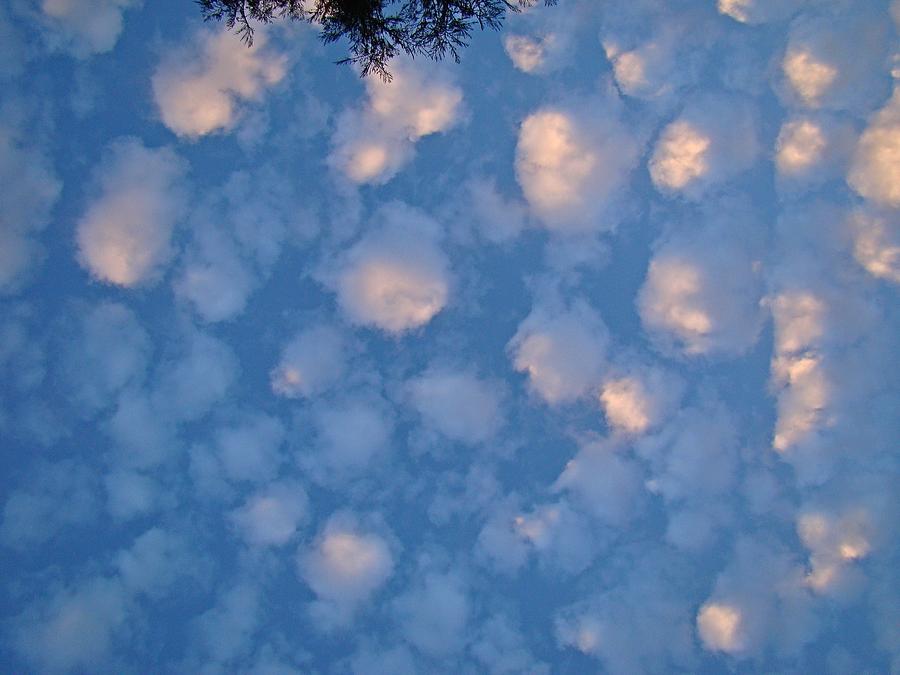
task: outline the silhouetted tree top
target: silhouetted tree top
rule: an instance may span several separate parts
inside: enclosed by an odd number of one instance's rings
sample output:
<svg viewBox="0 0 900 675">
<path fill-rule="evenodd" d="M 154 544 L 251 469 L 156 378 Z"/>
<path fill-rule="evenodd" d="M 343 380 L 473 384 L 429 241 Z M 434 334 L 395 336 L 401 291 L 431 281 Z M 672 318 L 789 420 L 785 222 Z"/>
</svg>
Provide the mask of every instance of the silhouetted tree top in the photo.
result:
<svg viewBox="0 0 900 675">
<path fill-rule="evenodd" d="M 235 29 L 245 42 L 252 45 L 253 33 L 252 21 L 267 23 L 277 19 L 300 20 L 321 25 L 320 37 L 327 44 L 344 37 L 348 39 L 350 56 L 338 62 L 358 64 L 363 76 L 373 72 L 388 81 L 391 77 L 386 65 L 398 52 L 440 60 L 449 55 L 458 63 L 459 50 L 467 46 L 473 28 L 500 30 L 507 12 L 517 12 L 535 4 L 539 0 L 195 0 L 200 6 L 205 20 L 224 20 L 228 29 Z M 548 5 L 556 4 L 557 0 L 543 0 Z"/>
</svg>

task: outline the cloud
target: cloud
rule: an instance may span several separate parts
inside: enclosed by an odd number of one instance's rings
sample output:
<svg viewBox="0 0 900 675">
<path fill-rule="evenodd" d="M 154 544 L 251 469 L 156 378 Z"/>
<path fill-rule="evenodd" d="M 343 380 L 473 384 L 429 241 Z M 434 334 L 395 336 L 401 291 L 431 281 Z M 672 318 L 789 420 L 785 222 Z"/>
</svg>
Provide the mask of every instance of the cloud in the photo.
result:
<svg viewBox="0 0 900 675">
<path fill-rule="evenodd" d="M 187 540 L 180 535 L 154 526 L 144 532 L 136 538 L 130 548 L 121 550 L 114 559 L 123 585 L 132 594 L 141 593 L 153 599 L 159 599 L 170 595 L 176 582 L 182 577 L 199 576 L 202 569 Z"/>
<path fill-rule="evenodd" d="M 172 232 L 183 211 L 184 195 L 182 186 L 185 172 L 184 162 L 168 149 L 148 149 L 138 139 L 121 138 L 109 144 L 103 163 L 94 171 L 101 190 L 78 223 L 76 235 L 79 262 L 96 278 L 102 282 L 128 287 L 155 281 L 170 258 Z"/>
<path fill-rule="evenodd" d="M 433 368 L 407 383 L 414 406 L 427 423 L 452 440 L 470 444 L 484 443 L 493 436 L 502 423 L 500 394 L 496 384 L 480 379 L 472 373 L 444 368 Z"/>
<path fill-rule="evenodd" d="M 359 606 L 367 601 L 392 576 L 394 565 L 393 557 L 385 539 L 373 532 L 365 531 L 352 515 L 342 513 L 331 516 L 311 547 L 301 547 L 298 556 L 298 567 L 300 575 L 320 600 L 313 608 L 314 615 L 323 620 L 326 626 L 344 625 L 350 622 Z"/>
<path fill-rule="evenodd" d="M 759 145 L 755 110 L 748 101 L 733 95 L 703 95 L 690 100 L 679 117 L 665 127 L 656 142 L 648 166 L 653 184 L 665 195 L 679 195 L 691 200 L 700 200 L 715 189 L 731 180 L 753 166 L 759 153 Z"/>
<path fill-rule="evenodd" d="M 643 326 L 663 352 L 680 352 L 688 356 L 738 356 L 755 344 L 762 326 L 763 315 L 759 304 L 762 296 L 761 253 L 758 237 L 760 228 L 740 203 L 722 204 L 718 213 L 706 215 L 700 227 L 679 229 L 657 242 L 644 283 L 638 294 L 637 305 Z"/>
<path fill-rule="evenodd" d="M 553 491 L 565 491 L 571 494 L 576 503 L 582 506 L 586 512 L 604 523 L 614 527 L 623 527 L 637 516 L 642 509 L 643 491 L 643 481 L 641 469 L 634 459 L 628 456 L 623 448 L 610 441 L 598 441 L 584 444 L 573 459 L 567 462 L 564 469 L 553 485 Z"/>
<path fill-rule="evenodd" d="M 97 577 L 73 586 L 56 590 L 50 597 L 32 604 L 15 619 L 12 641 L 17 652 L 37 670 L 48 673 L 94 670 L 107 663 L 116 637 L 125 625 L 129 609 L 122 585 L 118 580 Z"/>
<path fill-rule="evenodd" d="M 472 645 L 471 652 L 491 675 L 503 675 L 517 673 L 526 673 L 530 675 L 548 675 L 551 671 L 549 665 L 536 660 L 531 651 L 525 637 L 506 614 L 495 614 L 490 617 L 479 628 L 480 639 Z"/>
<path fill-rule="evenodd" d="M 0 295 L 16 292 L 35 264 L 40 248 L 34 236 L 48 224 L 55 203 L 63 186 L 54 173 L 42 149 L 26 138 L 24 134 L 13 125 L 0 121 L 0 182 L 3 186 L 4 198 L 0 203 Z"/>
<path fill-rule="evenodd" d="M 900 87 L 896 87 L 889 101 L 872 118 L 859 140 L 847 179 L 849 186 L 862 196 L 882 206 L 892 208 L 900 208 L 900 146 Z"/>
<path fill-rule="evenodd" d="M 584 301 L 576 300 L 568 309 L 537 304 L 527 318 L 520 324 L 516 333 L 507 346 L 516 371 L 527 373 L 529 387 L 549 405 L 560 405 L 574 402 L 599 384 L 605 366 L 608 332 L 601 318 Z"/>
<path fill-rule="evenodd" d="M 107 509 L 113 519 L 121 522 L 130 520 L 150 513 L 158 507 L 162 494 L 162 488 L 156 480 L 146 475 L 130 469 L 119 469 L 111 472 L 104 479 L 104 485 L 107 495 Z"/>
<path fill-rule="evenodd" d="M 261 482 L 272 479 L 277 473 L 282 460 L 280 450 L 285 434 L 284 427 L 277 418 L 261 413 L 249 413 L 217 430 L 215 434 L 217 454 L 227 477 L 235 481 Z"/>
<path fill-rule="evenodd" d="M 230 517 L 233 524 L 247 543 L 253 546 L 280 546 L 286 544 L 293 537 L 302 521 L 306 516 L 308 509 L 306 493 L 299 484 L 291 481 L 282 481 L 271 484 L 248 498 L 240 508 L 231 512 Z"/>
<path fill-rule="evenodd" d="M 718 0 L 717 8 L 720 12 L 739 22 L 749 24 L 760 24 L 785 20 L 789 18 L 800 9 L 803 0 Z"/>
<path fill-rule="evenodd" d="M 149 336 L 132 311 L 119 303 L 105 302 L 90 308 L 79 308 L 80 319 L 78 327 L 72 331 L 74 339 L 70 339 L 62 367 L 65 379 L 72 388 L 73 398 L 89 415 L 112 405 L 117 394 L 130 385 L 139 385 L 144 381 L 152 350 Z"/>
<path fill-rule="evenodd" d="M 396 175 L 413 157 L 415 143 L 424 136 L 447 131 L 460 122 L 462 111 L 462 93 L 437 67 L 428 68 L 406 59 L 395 59 L 391 65 L 392 81 L 386 82 L 377 77 L 366 78 L 367 99 L 361 109 L 346 110 L 339 118 L 332 142 L 332 151 L 328 158 L 329 165 L 355 183 L 384 184 Z"/>
<path fill-rule="evenodd" d="M 143 0 L 41 0 L 38 20 L 44 29 L 44 39 L 51 50 L 65 51 L 80 59 L 85 59 L 93 55 L 111 51 L 116 44 L 123 28 L 123 16 L 126 10 L 141 6 Z"/>
<path fill-rule="evenodd" d="M 900 229 L 892 221 L 889 213 L 860 209 L 850 215 L 850 227 L 853 238 L 853 254 L 858 263 L 873 277 L 900 284 Z"/>
<path fill-rule="evenodd" d="M 179 49 L 165 57 L 152 77 L 153 96 L 164 124 L 177 135 L 189 138 L 197 138 L 213 133 L 231 131 L 238 122 L 248 103 L 259 102 L 267 90 L 280 82 L 287 73 L 287 58 L 268 48 L 264 30 L 255 31 L 253 45 L 249 47 L 229 32 L 201 30 L 193 37 L 194 50 Z"/>
<path fill-rule="evenodd" d="M 453 573 L 428 572 L 409 590 L 394 601 L 395 610 L 398 615 L 403 636 L 415 647 L 426 654 L 436 658 L 449 656 L 463 647 L 467 639 L 466 630 L 471 610 L 469 598 L 463 580 Z"/>
<path fill-rule="evenodd" d="M 856 133 L 851 125 L 835 117 L 820 113 L 795 115 L 783 123 L 776 142 L 775 164 L 780 188 L 786 192 L 803 191 L 813 187 L 818 187 L 827 181 L 842 176 L 845 172 L 856 143 Z"/>
<path fill-rule="evenodd" d="M 859 113 L 867 111 L 887 93 L 889 79 L 883 65 L 888 54 L 888 32 L 883 16 L 864 9 L 856 12 L 846 12 L 836 15 L 801 15 L 792 22 L 787 45 L 781 64 L 783 80 L 775 84 L 787 104 L 815 109 L 846 110 Z"/>
<path fill-rule="evenodd" d="M 246 655 L 253 647 L 252 641 L 260 627 L 263 609 L 259 589 L 249 581 L 239 580 L 232 584 L 224 584 L 214 605 L 194 620 L 195 633 L 199 639 L 192 640 L 192 647 L 202 645 L 206 653 L 204 663 L 211 661 L 221 664 L 226 664 Z"/>
<path fill-rule="evenodd" d="M 271 387 L 274 393 L 289 398 L 311 397 L 325 392 L 337 383 L 345 372 L 347 346 L 341 333 L 335 328 L 326 324 L 312 326 L 300 332 L 283 347 L 278 365 L 270 373 Z"/>
<path fill-rule="evenodd" d="M 381 209 L 380 216 L 383 226 L 370 232 L 344 255 L 339 275 L 335 282 L 339 303 L 346 317 L 355 324 L 378 328 L 389 333 L 399 334 L 424 326 L 445 307 L 449 298 L 451 282 L 447 259 L 437 245 L 438 225 L 424 213 L 404 205 L 393 204 Z"/>
<path fill-rule="evenodd" d="M 542 108 L 526 117 L 520 128 L 516 151 L 515 169 L 518 182 L 530 207 L 549 229 L 564 233 L 579 233 L 613 230 L 618 223 L 618 209 L 632 172 L 638 161 L 641 143 L 619 120 L 615 101 L 603 99 L 579 102 L 570 106 L 550 106 Z"/>
<path fill-rule="evenodd" d="M 656 427 L 668 417 L 677 406 L 682 396 L 684 385 L 676 376 L 660 368 L 634 364 L 624 368 L 620 367 L 604 379 L 599 392 L 599 399 L 609 426 L 617 432 L 629 435 L 640 435 Z"/>
</svg>

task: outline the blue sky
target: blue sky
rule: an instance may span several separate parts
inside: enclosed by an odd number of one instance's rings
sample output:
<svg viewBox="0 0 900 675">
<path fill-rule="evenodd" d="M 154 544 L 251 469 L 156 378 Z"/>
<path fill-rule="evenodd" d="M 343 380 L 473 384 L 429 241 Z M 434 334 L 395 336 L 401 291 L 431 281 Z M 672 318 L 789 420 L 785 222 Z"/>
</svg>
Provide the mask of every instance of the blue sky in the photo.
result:
<svg viewBox="0 0 900 675">
<path fill-rule="evenodd" d="M 900 2 L 881 0 L 567 0 L 511 17 L 504 32 L 475 35 L 460 64 L 397 59 L 390 85 L 335 65 L 343 45 L 322 46 L 309 25 L 272 24 L 248 48 L 218 25 L 203 24 L 193 3 L 131 0 L 12 0 L 0 6 L 0 442 L 4 469 L 0 509 L 0 671 L 12 673 L 534 673 L 900 672 L 898 295 L 900 262 Z"/>
</svg>

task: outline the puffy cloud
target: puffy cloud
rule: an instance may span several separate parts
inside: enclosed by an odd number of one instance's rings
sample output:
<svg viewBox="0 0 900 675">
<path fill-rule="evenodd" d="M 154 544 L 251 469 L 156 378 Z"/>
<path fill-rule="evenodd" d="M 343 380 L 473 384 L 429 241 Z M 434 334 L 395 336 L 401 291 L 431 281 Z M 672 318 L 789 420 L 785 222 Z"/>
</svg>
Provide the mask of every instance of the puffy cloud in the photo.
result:
<svg viewBox="0 0 900 675">
<path fill-rule="evenodd" d="M 232 480 L 241 481 L 262 482 L 275 476 L 281 461 L 280 448 L 284 438 L 285 429 L 278 419 L 261 413 L 247 415 L 242 419 L 219 429 L 215 435 L 218 456 L 226 474 Z"/>
<path fill-rule="evenodd" d="M 67 51 L 77 58 L 83 59 L 95 54 L 106 53 L 113 49 L 121 33 L 123 26 L 123 15 L 127 9 L 140 6 L 143 0 L 40 0 L 39 22 L 45 27 L 45 39 L 51 49 Z"/>
<path fill-rule="evenodd" d="M 463 581 L 454 573 L 429 572 L 411 589 L 396 599 L 395 606 L 405 638 L 419 650 L 432 657 L 447 657 L 462 648 L 467 638 L 465 633 L 470 613 L 470 603 Z"/>
<path fill-rule="evenodd" d="M 512 518 L 510 524 L 512 532 L 516 537 L 535 551 L 542 561 L 567 573 L 576 574 L 582 572 L 592 561 L 596 552 L 596 544 L 588 522 L 584 516 L 570 507 L 564 499 L 557 503 L 538 506 L 529 513 L 519 513 Z"/>
<path fill-rule="evenodd" d="M 521 324 L 507 347 L 516 370 L 527 374 L 530 388 L 551 406 L 574 402 L 599 384 L 605 366 L 608 332 L 601 318 L 584 301 L 577 301 L 568 309 L 538 304 Z"/>
<path fill-rule="evenodd" d="M 140 593 L 156 600 L 170 594 L 172 587 L 179 578 L 198 575 L 201 569 L 187 542 L 182 536 L 154 526 L 137 537 L 130 548 L 120 551 L 116 556 L 116 565 L 123 585 L 130 593 Z"/>
<path fill-rule="evenodd" d="M 896 87 L 889 101 L 874 116 L 860 138 L 847 179 L 850 186 L 860 195 L 886 207 L 900 208 L 900 87 Z"/>
<path fill-rule="evenodd" d="M 126 521 L 147 514 L 156 508 L 162 492 L 161 487 L 153 478 L 134 470 L 126 469 L 120 469 L 112 472 L 104 478 L 104 485 L 107 495 L 107 508 L 111 516 L 118 521 Z"/>
<path fill-rule="evenodd" d="M 719 0 L 717 5 L 719 12 L 730 17 L 739 22 L 750 24 L 759 24 L 784 20 L 792 16 L 802 6 L 802 0 Z"/>
<path fill-rule="evenodd" d="M 27 485 L 10 491 L 3 508 L 2 524 L 0 524 L 0 540 L 5 545 L 18 550 L 32 549 L 71 528 L 86 524 L 96 517 L 98 510 L 94 472 L 83 466 L 67 459 L 54 464 L 39 461 L 33 470 L 33 476 Z"/>
<path fill-rule="evenodd" d="M 328 159 L 329 164 L 355 183 L 383 184 L 395 176 L 400 169 L 413 158 L 415 142 L 425 136 L 449 130 L 460 121 L 462 109 L 462 91 L 450 83 L 440 70 L 426 68 L 408 60 L 396 59 L 391 65 L 392 79 L 389 83 L 377 77 L 366 78 L 367 101 L 361 110 L 347 110 L 340 118 L 332 141 L 333 149 Z"/>
<path fill-rule="evenodd" d="M 609 441 L 586 443 L 573 458 L 569 461 L 553 486 L 554 491 L 567 491 L 590 514 L 606 524 L 616 527 L 623 527 L 637 516 L 642 508 L 643 480 L 641 469 L 633 459 L 625 454 L 624 449 Z"/>
<path fill-rule="evenodd" d="M 267 90 L 281 81 L 287 72 L 287 61 L 285 57 L 266 47 L 266 39 L 263 31 L 255 31 L 253 46 L 248 47 L 227 31 L 212 31 L 202 30 L 194 37 L 195 51 L 178 50 L 163 60 L 152 78 L 153 95 L 164 124 L 176 134 L 190 138 L 197 138 L 211 133 L 231 130 L 241 117 L 242 109 L 248 102 L 259 101 Z"/>
<path fill-rule="evenodd" d="M 346 350 L 343 337 L 337 329 L 324 323 L 303 330 L 283 347 L 279 363 L 270 373 L 271 388 L 276 394 L 290 398 L 311 397 L 326 391 L 341 378 L 345 370 Z"/>
<path fill-rule="evenodd" d="M 219 190 L 214 190 L 200 204 L 192 215 L 190 223 L 192 238 L 183 256 L 181 272 L 173 284 L 176 295 L 188 301 L 204 321 L 215 322 L 232 319 L 245 310 L 250 296 L 269 275 L 280 254 L 290 221 L 296 218 L 294 194 L 284 180 L 264 167 L 253 174 L 241 171 L 233 173 Z"/>
<path fill-rule="evenodd" d="M 694 99 L 687 105 L 679 117 L 665 127 L 656 142 L 648 167 L 653 184 L 663 193 L 680 195 L 693 200 L 699 200 L 720 185 L 729 181 L 751 167 L 756 161 L 759 151 L 756 113 L 747 101 L 733 96 L 717 95 L 706 95 Z"/>
<path fill-rule="evenodd" d="M 470 647 L 472 653 L 491 675 L 504 675 L 516 673 L 526 673 L 530 675 L 548 675 L 551 671 L 549 665 L 536 660 L 532 654 L 525 638 L 509 617 L 503 614 L 494 614 L 479 629 L 480 639 Z"/>
<path fill-rule="evenodd" d="M 184 193 L 181 187 L 185 171 L 184 163 L 169 149 L 147 149 L 138 139 L 124 138 L 115 141 L 109 146 L 105 159 L 96 172 L 101 192 L 78 223 L 76 236 L 80 263 L 95 277 L 104 282 L 128 287 L 155 280 L 171 256 L 171 237 L 173 229 L 183 210 Z"/>
<path fill-rule="evenodd" d="M 540 74 L 553 70 L 560 53 L 565 49 L 566 42 L 559 34 L 549 33 L 539 36 L 533 36 L 510 34 L 505 37 L 503 43 L 504 49 L 516 68 L 521 71 L 531 74 Z"/>
<path fill-rule="evenodd" d="M 730 211 L 731 222 L 720 214 L 708 217 L 702 229 L 676 231 L 658 243 L 637 301 L 642 324 L 661 349 L 689 355 L 733 356 L 743 354 L 755 343 L 762 325 L 763 315 L 759 305 L 762 295 L 762 286 L 757 225 L 743 213 L 740 205 L 731 204 L 721 207 Z M 733 220 L 745 222 L 739 229 Z"/>
<path fill-rule="evenodd" d="M 360 471 L 371 464 L 374 458 L 386 455 L 390 449 L 390 443 L 393 432 L 393 422 L 385 402 L 377 395 L 360 394 L 346 397 L 341 400 L 324 402 L 313 409 L 313 424 L 316 431 L 315 444 L 311 452 L 299 459 L 318 480 L 326 481 Z"/>
<path fill-rule="evenodd" d="M 408 385 L 413 404 L 428 424 L 450 439 L 471 444 L 483 443 L 492 437 L 501 424 L 500 394 L 496 385 L 480 379 L 471 373 L 442 368 L 433 368 L 411 381 Z"/>
<path fill-rule="evenodd" d="M 399 334 L 426 325 L 448 302 L 451 282 L 447 260 L 435 242 L 439 231 L 437 224 L 425 214 L 406 206 L 395 204 L 381 210 L 385 226 L 367 235 L 345 254 L 340 273 L 335 283 L 339 302 L 344 312 L 353 323 L 375 327 L 390 333 Z"/>
<path fill-rule="evenodd" d="M 854 213 L 850 219 L 850 226 L 853 237 L 853 254 L 858 263 L 872 276 L 896 283 L 900 283 L 900 225 L 888 214 L 870 211 L 861 210 Z"/>
<path fill-rule="evenodd" d="M 775 164 L 778 172 L 779 186 L 788 191 L 817 186 L 844 173 L 856 141 L 854 129 L 848 124 L 825 114 L 807 114 L 792 117 L 783 123 L 776 142 Z"/>
<path fill-rule="evenodd" d="M 781 64 L 784 82 L 780 89 L 787 102 L 805 107 L 862 112 L 870 109 L 886 92 L 889 78 L 883 65 L 887 56 L 888 32 L 883 17 L 867 10 L 834 15 L 801 15 L 792 23 L 787 46 Z"/>
<path fill-rule="evenodd" d="M 259 589 L 247 581 L 239 581 L 234 584 L 230 584 L 221 590 L 214 606 L 195 619 L 194 625 L 198 640 L 191 646 L 202 646 L 207 654 L 203 657 L 206 664 L 210 661 L 221 664 L 229 663 L 247 654 L 253 648 L 252 641 L 260 627 L 262 616 L 262 609 Z"/>
<path fill-rule="evenodd" d="M 61 190 L 61 184 L 51 169 L 46 158 L 39 148 L 29 144 L 13 126 L 0 121 L 0 182 L 3 186 L 4 198 L 0 203 L 0 295 L 17 290 L 37 257 L 38 246 L 33 236 L 49 222 L 52 208 Z"/>
<path fill-rule="evenodd" d="M 842 585 L 846 585 L 848 573 L 854 562 L 868 557 L 872 551 L 874 530 L 871 517 L 865 508 L 856 507 L 837 514 L 809 509 L 801 512 L 797 519 L 797 532 L 803 544 L 810 552 L 810 570 L 806 577 L 807 585 L 816 592 L 822 594 L 840 591 Z"/>
<path fill-rule="evenodd" d="M 142 393 L 128 390 L 120 396 L 114 413 L 105 426 L 111 439 L 116 458 L 121 464 L 129 467 L 145 469 L 158 466 L 166 461 L 177 447 L 174 426 L 171 421 L 160 415 L 150 398 Z"/>
<path fill-rule="evenodd" d="M 638 161 L 641 143 L 616 117 L 614 101 L 585 101 L 576 107 L 545 107 L 529 115 L 521 124 L 516 152 L 515 168 L 518 181 L 531 208 L 549 229 L 565 233 L 611 230 L 618 224 L 616 209 Z"/>
<path fill-rule="evenodd" d="M 813 610 L 812 598 L 804 583 L 802 567 L 779 545 L 744 536 L 738 539 L 731 561 L 717 579 L 711 596 L 700 607 L 697 614 L 697 628 L 702 645 L 708 651 L 725 653 L 740 658 L 759 656 L 770 646 L 781 656 L 797 655 L 804 646 L 814 639 L 819 628 L 819 622 Z"/>
<path fill-rule="evenodd" d="M 631 435 L 642 434 L 655 427 L 665 420 L 679 403 L 683 390 L 683 384 L 673 375 L 657 367 L 646 367 L 639 364 L 625 368 L 620 368 L 614 373 L 604 379 L 599 392 L 599 399 L 608 423 L 616 431 Z"/>
<path fill-rule="evenodd" d="M 80 325 L 75 333 L 76 337 L 69 344 L 63 366 L 66 380 L 71 383 L 75 399 L 86 411 L 93 413 L 112 404 L 116 395 L 129 385 L 140 385 L 144 380 L 151 349 L 149 337 L 133 312 L 121 304 L 107 302 L 88 309 L 82 308 Z"/>
<path fill-rule="evenodd" d="M 351 621 L 359 605 L 365 602 L 386 582 L 393 572 L 393 557 L 385 539 L 373 532 L 366 532 L 349 514 L 336 514 L 330 518 L 311 547 L 302 547 L 298 555 L 298 568 L 301 576 L 319 598 L 319 603 L 313 606 L 313 613 L 328 625 L 344 625 Z"/>
<path fill-rule="evenodd" d="M 100 577 L 84 581 L 82 585 L 56 590 L 52 596 L 29 607 L 16 618 L 13 630 L 13 645 L 23 658 L 37 670 L 45 672 L 93 671 L 107 664 L 115 637 L 124 629 L 129 609 L 124 589 L 119 581 Z"/>
<path fill-rule="evenodd" d="M 307 511 L 307 494 L 299 484 L 289 481 L 282 481 L 270 485 L 248 498 L 241 507 L 230 514 L 230 519 L 248 544 L 260 546 L 279 546 L 288 542 L 296 532 Z"/>
</svg>

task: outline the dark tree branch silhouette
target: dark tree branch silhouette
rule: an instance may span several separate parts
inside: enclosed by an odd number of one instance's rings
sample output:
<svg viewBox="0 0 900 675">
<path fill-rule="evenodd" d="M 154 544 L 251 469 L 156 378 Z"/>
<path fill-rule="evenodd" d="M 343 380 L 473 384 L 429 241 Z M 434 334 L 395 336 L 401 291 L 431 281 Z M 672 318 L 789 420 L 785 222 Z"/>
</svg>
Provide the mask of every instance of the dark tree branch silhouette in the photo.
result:
<svg viewBox="0 0 900 675">
<path fill-rule="evenodd" d="M 246 43 L 252 44 L 253 30 L 252 22 L 268 23 L 278 19 L 300 20 L 321 25 L 320 38 L 327 44 L 346 38 L 349 44 L 349 56 L 337 63 L 352 63 L 359 66 L 363 77 L 373 72 L 386 80 L 392 78 L 386 65 L 398 53 L 440 60 L 449 55 L 458 63 L 460 50 L 467 47 L 473 28 L 499 30 L 508 12 L 517 12 L 535 4 L 539 0 L 195 0 L 200 6 L 205 20 L 223 20 L 229 30 L 234 29 Z M 548 5 L 556 4 L 557 0 L 543 0 Z"/>
</svg>

